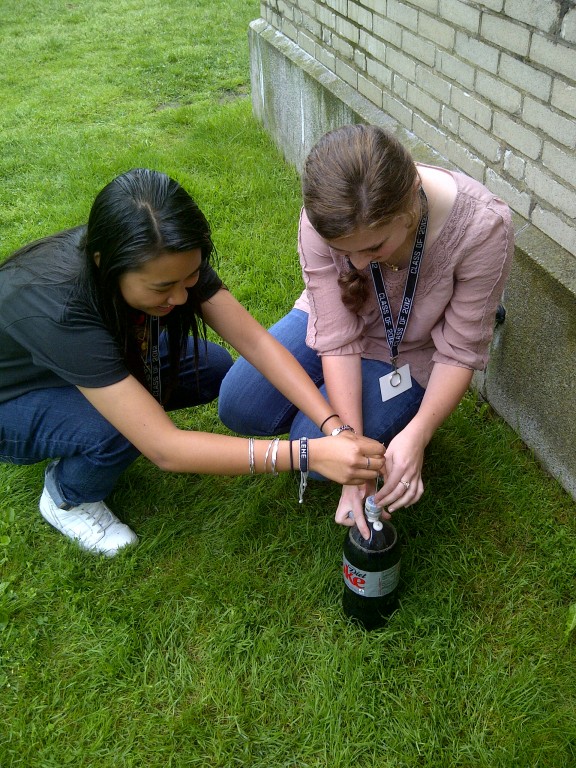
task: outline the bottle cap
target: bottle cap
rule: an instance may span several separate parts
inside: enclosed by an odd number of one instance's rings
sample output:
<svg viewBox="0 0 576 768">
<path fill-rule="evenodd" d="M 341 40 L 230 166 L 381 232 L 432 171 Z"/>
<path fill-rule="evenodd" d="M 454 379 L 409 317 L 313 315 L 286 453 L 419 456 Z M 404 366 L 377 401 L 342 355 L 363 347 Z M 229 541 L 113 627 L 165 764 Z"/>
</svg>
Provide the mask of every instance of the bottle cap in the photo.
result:
<svg viewBox="0 0 576 768">
<path fill-rule="evenodd" d="M 373 495 L 366 497 L 365 503 L 365 507 L 364 509 L 366 517 L 369 521 L 374 522 L 380 519 L 381 509 L 380 507 L 376 505 Z"/>
</svg>

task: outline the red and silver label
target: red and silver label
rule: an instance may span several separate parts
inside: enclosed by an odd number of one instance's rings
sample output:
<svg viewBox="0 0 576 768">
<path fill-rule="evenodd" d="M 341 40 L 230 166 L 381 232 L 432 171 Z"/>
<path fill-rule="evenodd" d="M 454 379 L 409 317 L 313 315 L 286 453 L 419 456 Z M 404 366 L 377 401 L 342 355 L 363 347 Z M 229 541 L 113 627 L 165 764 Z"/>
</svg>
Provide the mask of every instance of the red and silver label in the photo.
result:
<svg viewBox="0 0 576 768">
<path fill-rule="evenodd" d="M 400 570 L 400 561 L 390 568 L 383 571 L 372 572 L 363 570 L 353 566 L 343 555 L 343 578 L 346 585 L 350 590 L 359 595 L 365 597 L 381 597 L 390 593 L 396 588 L 399 582 Z"/>
</svg>

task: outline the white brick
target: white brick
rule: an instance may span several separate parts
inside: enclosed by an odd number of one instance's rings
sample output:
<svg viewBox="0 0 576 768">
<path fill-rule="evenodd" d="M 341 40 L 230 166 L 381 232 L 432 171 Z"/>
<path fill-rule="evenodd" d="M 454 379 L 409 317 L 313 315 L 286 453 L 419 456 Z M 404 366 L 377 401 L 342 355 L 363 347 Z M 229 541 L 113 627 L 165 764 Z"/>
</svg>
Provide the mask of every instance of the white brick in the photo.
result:
<svg viewBox="0 0 576 768">
<path fill-rule="evenodd" d="M 488 188 L 503 200 L 515 211 L 525 218 L 529 218 L 531 198 L 527 193 L 521 191 L 504 179 L 493 169 L 488 168 L 486 172 L 485 183 Z"/>
<path fill-rule="evenodd" d="M 524 180 L 527 187 L 533 191 L 536 196 L 570 218 L 576 218 L 576 191 L 570 189 L 560 184 L 548 174 L 544 172 L 536 165 L 528 163 Z"/>
<path fill-rule="evenodd" d="M 402 49 L 404 53 L 426 64 L 430 67 L 433 67 L 435 62 L 435 53 L 436 49 L 433 44 L 405 30 L 402 35 Z"/>
<path fill-rule="evenodd" d="M 306 14 L 310 16 L 315 16 L 315 11 L 316 3 L 312 0 L 299 0 L 298 5 L 303 14 Z"/>
<path fill-rule="evenodd" d="M 423 113 L 435 121 L 439 123 L 441 105 L 438 101 L 430 96 L 421 89 L 410 83 L 409 82 L 407 92 L 407 101 L 414 106 L 416 112 Z"/>
<path fill-rule="evenodd" d="M 353 60 L 354 50 L 352 45 L 346 40 L 344 40 L 337 35 L 332 35 L 332 46 L 337 53 L 349 60 Z"/>
<path fill-rule="evenodd" d="M 373 56 L 375 59 L 383 61 L 384 60 L 386 47 L 383 41 L 366 33 L 362 30 L 360 30 L 360 35 L 359 46 L 369 54 Z"/>
<path fill-rule="evenodd" d="M 561 111 L 574 117 L 576 117 L 576 85 L 567 84 L 557 79 L 553 83 L 551 103 L 554 107 Z"/>
<path fill-rule="evenodd" d="M 349 2 L 348 7 L 348 18 L 357 23 L 363 29 L 371 31 L 373 28 L 373 14 L 369 11 L 353 2 Z"/>
<path fill-rule="evenodd" d="M 499 162 L 502 153 L 500 143 L 493 138 L 490 134 L 465 120 L 461 118 L 460 122 L 459 135 L 468 146 L 484 159 L 492 163 Z"/>
<path fill-rule="evenodd" d="M 307 15 L 303 15 L 302 22 L 303 29 L 304 29 L 314 37 L 319 39 L 321 35 L 321 25 L 314 19 Z"/>
<path fill-rule="evenodd" d="M 374 79 L 385 88 L 392 89 L 392 71 L 379 61 L 376 61 L 368 57 L 367 60 L 367 74 Z"/>
<path fill-rule="evenodd" d="M 558 19 L 558 5 L 548 0 L 506 0 L 504 8 L 505 14 L 529 26 L 532 26 L 545 32 L 551 32 Z"/>
<path fill-rule="evenodd" d="M 576 229 L 572 224 L 568 224 L 560 219 L 556 214 L 546 210 L 540 206 L 536 206 L 532 214 L 531 219 L 535 226 L 540 229 L 552 239 L 572 254 L 576 254 Z"/>
<path fill-rule="evenodd" d="M 574 80 L 574 74 L 576 71 L 576 47 L 567 45 L 560 43 L 553 43 L 538 34 L 533 34 L 530 50 L 530 58 L 536 63 L 541 64 L 553 71 L 564 75 L 570 80 Z"/>
<path fill-rule="evenodd" d="M 405 77 L 412 82 L 415 81 L 416 67 L 416 63 L 412 60 L 401 53 L 390 48 L 387 48 L 386 53 L 386 64 L 395 72 L 397 72 Z"/>
<path fill-rule="evenodd" d="M 414 8 L 396 0 L 387 0 L 386 10 L 386 16 L 391 20 L 415 32 L 417 31 L 418 19 L 418 13 Z"/>
<path fill-rule="evenodd" d="M 427 67 L 419 65 L 416 70 L 416 83 L 422 90 L 438 99 L 442 104 L 450 104 L 450 97 L 452 85 L 444 79 L 439 77 L 431 70 Z"/>
<path fill-rule="evenodd" d="M 340 17 L 336 17 L 336 33 L 354 45 L 357 45 L 359 40 L 359 27 Z"/>
<path fill-rule="evenodd" d="M 417 4 L 420 9 L 429 13 L 433 15 L 438 15 L 438 0 L 418 0 Z M 380 0 L 380 4 L 384 1 Z"/>
<path fill-rule="evenodd" d="M 374 15 L 373 26 L 374 33 L 384 40 L 393 44 L 400 48 L 401 44 L 401 39 L 402 29 L 396 24 L 386 20 Z"/>
<path fill-rule="evenodd" d="M 316 16 L 319 22 L 327 27 L 331 29 L 335 29 L 336 19 L 336 14 L 330 11 L 323 6 L 317 5 L 316 10 Z"/>
<path fill-rule="evenodd" d="M 571 148 L 576 147 L 576 122 L 560 115 L 551 109 L 548 105 L 544 105 L 526 96 L 522 113 L 522 117 L 527 124 L 535 127 L 541 130 L 559 142 Z"/>
<path fill-rule="evenodd" d="M 418 34 L 422 37 L 431 40 L 437 45 L 450 51 L 454 49 L 455 32 L 453 27 L 426 14 L 420 13 L 418 20 Z"/>
<path fill-rule="evenodd" d="M 398 96 L 406 103 L 408 101 L 407 94 L 408 88 L 408 84 L 407 80 L 396 74 L 393 77 L 392 91 Z"/>
<path fill-rule="evenodd" d="M 550 95 L 552 83 L 552 78 L 547 74 L 503 52 L 501 55 L 498 73 L 501 78 L 517 86 L 536 97 L 546 101 Z"/>
<path fill-rule="evenodd" d="M 327 50 L 324 45 L 318 45 L 316 52 L 316 57 L 319 62 L 328 69 L 332 72 L 335 72 L 336 66 L 336 56 L 331 52 Z"/>
<path fill-rule="evenodd" d="M 471 90 L 474 86 L 475 74 L 474 68 L 464 62 L 460 59 L 453 56 L 443 51 L 439 50 L 437 56 L 436 68 L 445 75 L 463 87 Z"/>
<path fill-rule="evenodd" d="M 326 5 L 341 14 L 345 16 L 348 14 L 348 0 L 323 0 Z"/>
<path fill-rule="evenodd" d="M 441 155 L 446 156 L 446 144 L 447 138 L 445 133 L 419 116 L 414 114 L 413 129 L 414 133 L 424 142 L 440 153 Z"/>
<path fill-rule="evenodd" d="M 362 75 L 358 75 L 358 86 L 359 92 L 367 98 L 378 107 L 381 108 L 383 100 L 383 93 L 382 89 Z"/>
<path fill-rule="evenodd" d="M 497 12 L 501 12 L 503 10 L 504 0 L 482 0 L 482 5 L 490 10 Z"/>
<path fill-rule="evenodd" d="M 482 36 L 487 40 L 496 44 L 507 50 L 511 51 L 520 55 L 527 55 L 529 50 L 530 38 L 530 31 L 516 23 L 507 20 L 501 17 L 483 13 L 481 31 Z"/>
<path fill-rule="evenodd" d="M 511 146 L 518 150 L 532 159 L 538 159 L 542 148 L 542 141 L 539 136 L 520 125 L 505 115 L 499 113 L 495 113 L 493 123 L 493 132 Z"/>
<path fill-rule="evenodd" d="M 382 0 L 361 0 L 362 4 L 371 10 L 381 13 L 385 12 L 385 5 Z"/>
<path fill-rule="evenodd" d="M 281 30 L 283 34 L 293 41 L 296 42 L 298 38 L 298 29 L 291 21 L 287 19 L 283 19 L 282 30 Z"/>
<path fill-rule="evenodd" d="M 520 92 L 500 80 L 480 71 L 478 71 L 476 79 L 476 92 L 484 96 L 489 101 L 505 110 L 510 114 L 520 113 L 522 100 L 522 96 Z"/>
<path fill-rule="evenodd" d="M 543 165 L 553 172 L 556 176 L 562 179 L 573 187 L 576 179 L 576 157 L 574 153 L 566 151 L 549 142 L 544 142 L 542 157 Z"/>
<path fill-rule="evenodd" d="M 346 82 L 353 87 L 357 88 L 358 75 L 355 69 L 344 62 L 337 59 L 336 62 L 336 74 L 340 77 Z"/>
<path fill-rule="evenodd" d="M 484 176 L 485 168 L 485 163 L 464 147 L 460 143 L 453 140 L 447 136 L 446 145 L 446 157 L 450 160 L 459 168 L 473 178 L 482 181 Z"/>
<path fill-rule="evenodd" d="M 311 56 L 314 57 L 315 55 L 315 49 L 316 43 L 315 39 L 310 37 L 301 30 L 298 34 L 298 45 Z"/>
<path fill-rule="evenodd" d="M 563 20 L 561 30 L 562 38 L 568 42 L 576 43 L 576 9 L 568 11 Z"/>
<path fill-rule="evenodd" d="M 505 171 L 519 181 L 523 179 L 526 166 L 526 161 L 516 155 L 512 151 L 508 150 L 504 153 L 504 160 L 503 167 Z"/>
<path fill-rule="evenodd" d="M 383 108 L 386 113 L 405 127 L 410 130 L 412 126 L 412 110 L 408 109 L 405 104 L 392 96 L 384 95 L 383 104 Z"/>
<path fill-rule="evenodd" d="M 289 20 L 294 21 L 294 7 L 288 4 L 282 0 L 278 0 L 278 6 L 277 10 L 284 20 Z"/>
<path fill-rule="evenodd" d="M 496 73 L 498 69 L 499 54 L 499 50 L 471 37 L 459 31 L 456 35 L 455 48 L 456 53 L 463 59 L 476 65 L 489 72 Z"/>
<path fill-rule="evenodd" d="M 449 107 L 444 105 L 441 112 L 441 121 L 442 125 L 446 127 L 451 133 L 457 134 L 459 129 L 459 125 L 460 117 L 459 113 Z"/>
<path fill-rule="evenodd" d="M 366 72 L 366 55 L 361 51 L 354 49 L 353 59 L 355 64 L 359 72 L 359 76 L 362 72 Z"/>
<path fill-rule="evenodd" d="M 492 111 L 487 105 L 480 101 L 474 96 L 454 86 L 453 85 L 451 96 L 451 106 L 464 115 L 483 127 L 487 130 L 491 127 L 492 115 Z"/>
<path fill-rule="evenodd" d="M 480 23 L 480 12 L 465 2 L 460 2 L 460 0 L 440 0 L 439 9 L 440 16 L 448 21 L 456 27 L 460 27 L 474 34 L 478 34 Z"/>
</svg>

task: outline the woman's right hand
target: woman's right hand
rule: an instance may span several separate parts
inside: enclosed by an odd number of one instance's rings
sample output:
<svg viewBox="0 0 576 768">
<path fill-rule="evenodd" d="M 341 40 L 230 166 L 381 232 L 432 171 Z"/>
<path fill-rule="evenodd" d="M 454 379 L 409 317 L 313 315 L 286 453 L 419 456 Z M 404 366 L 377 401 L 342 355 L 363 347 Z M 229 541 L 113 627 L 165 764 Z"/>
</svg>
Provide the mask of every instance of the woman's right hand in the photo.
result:
<svg viewBox="0 0 576 768">
<path fill-rule="evenodd" d="M 313 439 L 309 441 L 309 469 L 343 485 L 361 485 L 376 478 L 383 468 L 385 464 L 383 444 L 363 436 L 358 436 L 348 431 L 339 435 Z"/>
</svg>

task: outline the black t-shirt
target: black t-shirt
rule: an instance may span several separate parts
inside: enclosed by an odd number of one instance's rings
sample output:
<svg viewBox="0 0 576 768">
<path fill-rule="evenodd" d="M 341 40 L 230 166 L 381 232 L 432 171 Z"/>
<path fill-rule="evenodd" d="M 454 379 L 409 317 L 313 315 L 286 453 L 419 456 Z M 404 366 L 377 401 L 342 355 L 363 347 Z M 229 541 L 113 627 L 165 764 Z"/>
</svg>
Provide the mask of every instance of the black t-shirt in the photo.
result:
<svg viewBox="0 0 576 768">
<path fill-rule="evenodd" d="M 97 313 L 79 294 L 73 281 L 62 283 L 42 274 L 39 265 L 45 265 L 45 275 L 51 275 L 51 266 L 64 258 L 69 261 L 85 258 L 78 246 L 85 228 L 80 227 L 68 231 L 56 240 L 49 239 L 35 251 L 33 272 L 25 267 L 26 256 L 9 263 L 0 270 L 0 403 L 33 390 L 70 385 L 82 386 L 87 388 L 108 386 L 128 377 L 128 369 L 115 341 Z M 224 285 L 211 265 L 203 262 L 198 283 L 191 290 L 200 302 L 208 300 Z"/>
</svg>

